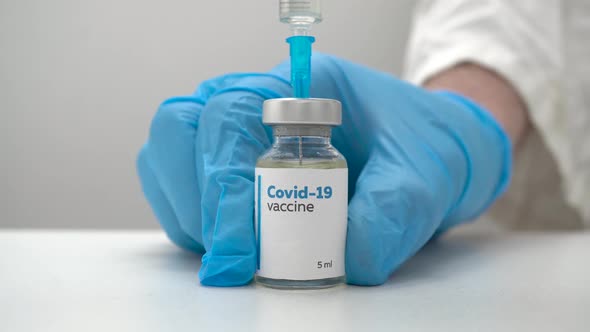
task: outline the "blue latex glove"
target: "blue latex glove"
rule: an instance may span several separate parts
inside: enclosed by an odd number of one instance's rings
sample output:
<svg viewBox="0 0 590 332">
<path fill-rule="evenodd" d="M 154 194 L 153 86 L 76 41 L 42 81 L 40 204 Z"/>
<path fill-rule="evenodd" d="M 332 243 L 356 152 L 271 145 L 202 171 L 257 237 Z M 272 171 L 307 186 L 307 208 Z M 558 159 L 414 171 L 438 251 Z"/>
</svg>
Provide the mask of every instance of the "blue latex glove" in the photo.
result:
<svg viewBox="0 0 590 332">
<path fill-rule="evenodd" d="M 394 270 L 423 246 L 434 234 L 476 217 L 486 209 L 507 186 L 511 164 L 510 144 L 505 133 L 486 111 L 461 96 L 447 92 L 429 92 L 385 74 L 330 56 L 313 53 L 311 96 L 341 100 L 343 108 L 343 124 L 333 130 L 333 143 L 348 160 L 351 199 L 349 204 L 346 255 L 347 281 L 352 284 L 373 285 L 384 283 Z M 145 194 L 158 219 L 172 241 L 184 248 L 204 253 L 199 276 L 202 284 L 220 286 L 242 285 L 251 281 L 256 269 L 255 237 L 253 224 L 254 200 L 254 168 L 256 160 L 271 143 L 271 131 L 261 123 L 261 106 L 264 99 L 290 96 L 289 65 L 285 62 L 267 74 L 231 74 L 203 82 L 193 96 L 172 98 L 163 103 L 152 122 L 149 138 L 138 157 L 138 170 Z"/>
</svg>

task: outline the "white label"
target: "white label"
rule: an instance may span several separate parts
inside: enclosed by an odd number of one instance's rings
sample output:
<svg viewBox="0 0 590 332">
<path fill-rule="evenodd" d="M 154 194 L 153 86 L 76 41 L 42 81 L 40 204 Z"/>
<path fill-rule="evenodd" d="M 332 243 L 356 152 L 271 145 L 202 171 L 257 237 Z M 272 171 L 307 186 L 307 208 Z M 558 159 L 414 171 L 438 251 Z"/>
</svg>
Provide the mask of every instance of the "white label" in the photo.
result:
<svg viewBox="0 0 590 332">
<path fill-rule="evenodd" d="M 344 259 L 347 222 L 348 182 L 347 178 L 348 172 L 347 168 L 328 169 L 273 168 L 255 168 L 255 220 L 258 250 L 258 275 L 274 279 L 307 280 L 330 278 L 343 276 L 345 272 Z"/>
</svg>

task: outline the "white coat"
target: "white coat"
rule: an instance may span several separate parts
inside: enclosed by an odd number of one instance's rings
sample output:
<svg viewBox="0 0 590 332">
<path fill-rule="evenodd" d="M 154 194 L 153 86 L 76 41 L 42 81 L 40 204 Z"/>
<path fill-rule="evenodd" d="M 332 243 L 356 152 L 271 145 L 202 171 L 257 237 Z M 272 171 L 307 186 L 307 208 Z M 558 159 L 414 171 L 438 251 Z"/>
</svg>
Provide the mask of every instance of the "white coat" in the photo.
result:
<svg viewBox="0 0 590 332">
<path fill-rule="evenodd" d="M 474 62 L 497 72 L 513 85 L 527 105 L 533 129 L 516 156 L 512 185 L 508 192 L 491 211 L 496 218 L 517 228 L 576 228 L 584 224 L 590 227 L 590 0 L 424 0 L 417 3 L 413 30 L 409 42 L 405 73 L 407 79 L 416 84 L 421 84 L 436 73 L 462 62 Z"/>
</svg>

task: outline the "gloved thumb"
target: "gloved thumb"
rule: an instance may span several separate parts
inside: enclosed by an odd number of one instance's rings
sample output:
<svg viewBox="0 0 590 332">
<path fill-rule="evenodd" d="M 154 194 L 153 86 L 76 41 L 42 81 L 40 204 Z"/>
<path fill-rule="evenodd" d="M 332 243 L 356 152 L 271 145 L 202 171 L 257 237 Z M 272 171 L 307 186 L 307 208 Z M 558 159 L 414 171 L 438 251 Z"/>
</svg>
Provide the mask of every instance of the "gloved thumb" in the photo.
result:
<svg viewBox="0 0 590 332">
<path fill-rule="evenodd" d="M 428 203 L 435 202 L 435 196 L 423 179 L 415 171 L 396 162 L 391 156 L 386 159 L 375 153 L 363 169 L 357 181 L 355 193 L 349 204 L 346 252 L 346 271 L 348 283 L 359 285 L 378 285 L 384 283 L 395 269 L 424 245 L 439 226 L 443 210 Z"/>
</svg>

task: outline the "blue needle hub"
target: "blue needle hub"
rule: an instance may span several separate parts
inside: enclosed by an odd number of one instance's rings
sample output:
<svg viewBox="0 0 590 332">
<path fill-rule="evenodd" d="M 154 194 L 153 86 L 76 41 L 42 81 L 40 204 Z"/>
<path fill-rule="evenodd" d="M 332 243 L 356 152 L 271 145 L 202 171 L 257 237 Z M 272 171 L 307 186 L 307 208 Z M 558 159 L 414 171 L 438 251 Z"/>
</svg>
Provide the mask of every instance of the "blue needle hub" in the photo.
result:
<svg viewBox="0 0 590 332">
<path fill-rule="evenodd" d="M 295 98 L 309 98 L 310 94 L 311 74 L 311 64 L 312 44 L 315 40 L 315 38 L 311 36 L 293 36 L 286 39 L 290 46 L 291 76 L 291 83 Z"/>
</svg>

